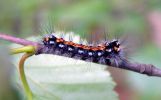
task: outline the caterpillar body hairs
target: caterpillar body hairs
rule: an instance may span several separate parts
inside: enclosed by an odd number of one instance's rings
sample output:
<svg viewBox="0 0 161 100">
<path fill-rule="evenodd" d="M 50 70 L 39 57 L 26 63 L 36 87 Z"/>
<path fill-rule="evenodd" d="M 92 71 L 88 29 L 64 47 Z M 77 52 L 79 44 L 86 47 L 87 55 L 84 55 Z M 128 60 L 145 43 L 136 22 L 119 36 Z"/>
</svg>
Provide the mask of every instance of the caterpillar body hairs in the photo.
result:
<svg viewBox="0 0 161 100">
<path fill-rule="evenodd" d="M 0 33 L 0 38 L 6 40 L 19 44 L 24 45 L 24 46 L 31 45 L 32 47 L 36 47 L 33 52 L 34 52 L 35 55 L 44 54 L 54 54 L 68 57 L 81 59 L 81 60 L 93 62 L 100 64 L 104 64 L 112 67 L 129 70 L 142 74 L 145 74 L 149 76 L 154 76 L 161 77 L 161 69 L 160 69 L 155 66 L 151 64 L 143 64 L 130 61 L 129 60 L 129 59 L 125 57 L 126 52 L 125 48 L 127 47 L 122 46 L 123 41 L 120 42 L 119 40 L 115 39 L 111 41 L 106 41 L 96 46 L 86 45 L 76 43 L 72 41 L 67 41 L 62 38 L 57 38 L 54 34 L 50 34 L 50 35 L 43 38 L 42 43 L 35 42 L 23 39 Z M 129 48 L 128 46 L 127 50 Z"/>
<path fill-rule="evenodd" d="M 65 39 L 61 38 L 57 38 L 54 33 L 53 33 L 49 35 L 44 37 L 42 42 L 43 46 L 38 49 L 36 53 L 36 55 L 43 54 L 53 54 L 68 57 L 82 60 L 96 63 L 101 64 L 107 65 L 109 66 L 114 65 L 111 63 L 114 63 L 118 68 L 121 59 L 124 59 L 123 54 L 122 56 L 123 48 L 121 48 L 121 44 L 119 40 L 115 39 L 114 39 L 111 41 L 106 41 L 102 43 L 95 46 L 87 45 L 76 43 L 75 43 L 72 41 L 66 41 Z"/>
<path fill-rule="evenodd" d="M 123 42 L 127 41 L 125 40 L 121 41 L 117 39 L 113 39 L 112 41 L 105 41 L 95 46 L 76 43 L 72 41 L 66 41 L 65 39 L 56 37 L 54 33 L 53 33 L 46 36 L 44 37 L 42 41 L 42 45 L 38 47 L 37 51 L 36 51 L 35 55 L 44 54 L 51 54 L 63 56 L 72 58 L 77 59 L 83 60 L 85 61 L 92 62 L 109 66 L 113 67 L 118 68 L 129 70 L 150 76 L 157 76 L 161 77 L 161 70 L 151 64 L 146 64 L 134 63 L 130 61 L 125 57 L 126 51 L 125 49 L 128 47 L 123 46 Z"/>
</svg>

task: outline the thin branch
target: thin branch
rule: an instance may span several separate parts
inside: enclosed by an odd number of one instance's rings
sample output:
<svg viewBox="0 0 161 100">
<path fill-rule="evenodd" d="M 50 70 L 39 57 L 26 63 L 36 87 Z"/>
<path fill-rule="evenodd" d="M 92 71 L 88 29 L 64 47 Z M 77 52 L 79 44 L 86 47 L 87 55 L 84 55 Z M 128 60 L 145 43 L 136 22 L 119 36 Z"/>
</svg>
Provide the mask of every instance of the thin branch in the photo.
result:
<svg viewBox="0 0 161 100">
<path fill-rule="evenodd" d="M 136 72 L 141 74 L 145 74 L 149 76 L 154 76 L 161 77 L 161 69 L 158 68 L 153 65 L 149 64 L 145 64 L 133 63 L 129 61 L 125 60 L 127 61 L 121 61 L 123 62 L 119 64 L 119 66 L 114 62 L 111 63 L 111 65 L 112 67 L 124 69 Z M 7 35 L 0 33 L 0 38 L 5 40 L 13 42 L 19 44 L 27 46 L 25 45 L 31 45 L 37 47 L 36 49 L 38 50 L 39 49 L 43 46 L 42 45 L 36 42 L 34 42 L 27 40 L 18 38 L 8 35 Z"/>
<path fill-rule="evenodd" d="M 141 74 L 145 74 L 149 76 L 154 76 L 161 77 L 161 69 L 160 69 L 155 66 L 151 64 L 147 64 L 133 63 L 129 61 L 125 60 L 127 61 L 121 61 L 123 62 L 118 65 L 120 66 L 117 66 L 117 68 L 125 69 L 128 70 L 136 72 Z M 112 67 L 116 67 L 116 66 L 116 64 L 114 63 L 111 64 Z"/>
<path fill-rule="evenodd" d="M 36 46 L 41 45 L 39 43 L 30 41 L 28 40 L 23 39 L 12 36 L 4 34 L 5 33 L 0 33 L 0 39 L 2 39 L 12 42 L 23 45 L 27 46 L 25 45 L 31 45 Z"/>
</svg>

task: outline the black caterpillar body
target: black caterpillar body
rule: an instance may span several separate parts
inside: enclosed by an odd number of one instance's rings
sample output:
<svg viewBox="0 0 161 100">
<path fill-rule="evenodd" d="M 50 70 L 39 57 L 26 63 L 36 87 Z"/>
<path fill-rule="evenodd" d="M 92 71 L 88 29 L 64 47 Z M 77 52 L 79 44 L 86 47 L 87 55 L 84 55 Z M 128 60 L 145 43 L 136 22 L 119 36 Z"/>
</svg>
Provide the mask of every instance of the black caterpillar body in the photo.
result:
<svg viewBox="0 0 161 100">
<path fill-rule="evenodd" d="M 62 38 L 56 38 L 54 34 L 50 34 L 49 36 L 44 37 L 42 43 L 43 41 L 43 47 L 39 48 L 39 50 L 37 50 L 36 55 L 41 54 L 53 54 L 68 57 L 82 60 L 96 63 L 108 65 L 111 65 L 112 62 L 115 62 L 116 66 L 118 62 L 117 59 L 117 58 L 121 58 L 121 54 L 122 50 L 120 47 L 120 41 L 115 39 L 109 42 L 107 42 L 107 41 L 103 43 L 98 45 L 99 46 L 91 46 L 80 44 L 75 43 L 71 41 L 67 41 Z"/>
</svg>

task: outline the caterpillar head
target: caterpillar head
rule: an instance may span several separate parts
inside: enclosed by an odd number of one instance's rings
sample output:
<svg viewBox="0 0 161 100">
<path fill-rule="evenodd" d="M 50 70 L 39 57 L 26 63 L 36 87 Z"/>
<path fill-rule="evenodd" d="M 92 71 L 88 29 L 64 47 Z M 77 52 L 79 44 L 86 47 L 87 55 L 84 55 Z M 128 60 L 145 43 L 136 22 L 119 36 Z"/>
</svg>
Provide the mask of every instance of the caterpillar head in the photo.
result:
<svg viewBox="0 0 161 100">
<path fill-rule="evenodd" d="M 106 42 L 105 44 L 106 48 L 106 52 L 111 53 L 116 53 L 116 54 L 120 52 L 120 44 L 119 40 L 114 39 L 114 40 L 110 42 Z"/>
</svg>

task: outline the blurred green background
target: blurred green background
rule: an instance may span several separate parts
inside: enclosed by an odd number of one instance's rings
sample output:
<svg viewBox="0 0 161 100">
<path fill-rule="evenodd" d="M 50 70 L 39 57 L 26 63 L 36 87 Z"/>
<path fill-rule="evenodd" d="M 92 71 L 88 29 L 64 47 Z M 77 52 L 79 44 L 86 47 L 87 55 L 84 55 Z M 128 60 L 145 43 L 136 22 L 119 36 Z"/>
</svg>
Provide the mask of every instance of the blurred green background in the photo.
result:
<svg viewBox="0 0 161 100">
<path fill-rule="evenodd" d="M 115 36 L 119 37 L 125 34 L 135 34 L 139 36 L 139 42 L 141 39 L 141 44 L 137 46 L 137 49 L 134 54 L 132 54 L 131 59 L 138 62 L 145 63 L 151 63 L 157 66 L 161 66 L 161 5 L 161 0 L 0 0 L 0 32 L 14 35 L 14 36 L 26 38 L 26 37 L 33 36 L 41 35 L 41 31 L 47 22 L 52 23 L 53 27 L 57 30 L 72 31 L 83 36 L 83 34 L 87 35 L 91 33 L 93 37 L 96 36 L 95 41 L 103 39 L 102 33 L 105 32 L 110 34 L 110 36 L 115 37 Z M 120 100 L 161 100 L 161 78 L 149 77 L 128 71 L 124 71 L 117 69 L 110 69 L 114 79 L 117 83 L 116 90 L 119 94 Z M 0 40 L 1 43 L 7 43 L 5 42 Z"/>
</svg>

